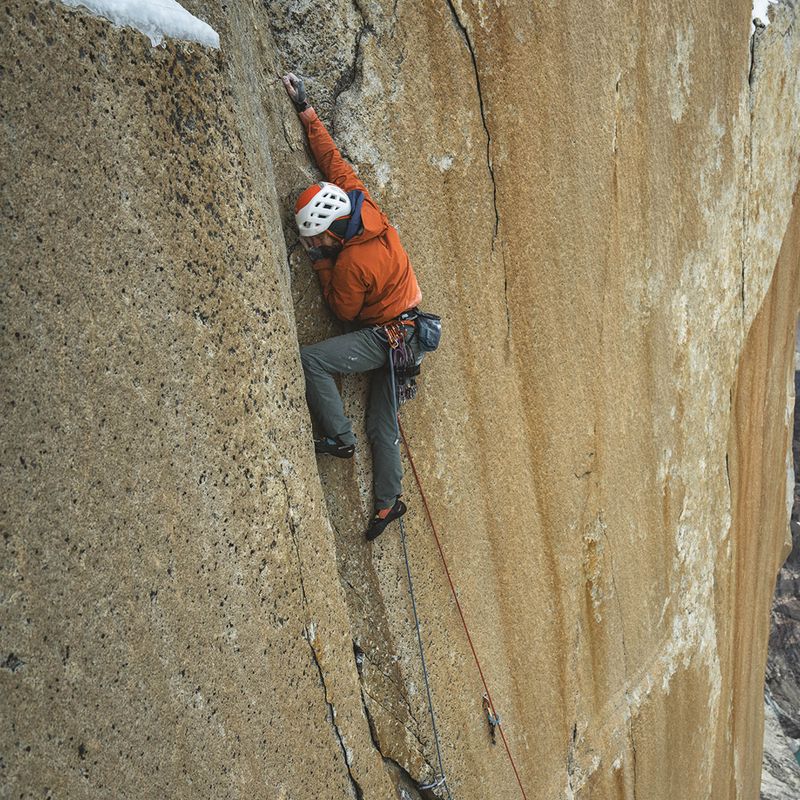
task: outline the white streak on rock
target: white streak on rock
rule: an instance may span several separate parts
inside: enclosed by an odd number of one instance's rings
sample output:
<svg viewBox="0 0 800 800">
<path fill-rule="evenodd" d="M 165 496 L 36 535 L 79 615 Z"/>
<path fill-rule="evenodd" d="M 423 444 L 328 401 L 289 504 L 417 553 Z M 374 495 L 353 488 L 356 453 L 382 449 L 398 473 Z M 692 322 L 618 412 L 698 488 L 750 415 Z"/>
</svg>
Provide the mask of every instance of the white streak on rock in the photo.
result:
<svg viewBox="0 0 800 800">
<path fill-rule="evenodd" d="M 692 80 L 690 70 L 694 40 L 694 31 L 692 26 L 688 25 L 684 31 L 677 30 L 675 50 L 670 65 L 669 108 L 671 116 L 674 122 L 680 122 L 685 111 L 690 93 Z"/>
</svg>

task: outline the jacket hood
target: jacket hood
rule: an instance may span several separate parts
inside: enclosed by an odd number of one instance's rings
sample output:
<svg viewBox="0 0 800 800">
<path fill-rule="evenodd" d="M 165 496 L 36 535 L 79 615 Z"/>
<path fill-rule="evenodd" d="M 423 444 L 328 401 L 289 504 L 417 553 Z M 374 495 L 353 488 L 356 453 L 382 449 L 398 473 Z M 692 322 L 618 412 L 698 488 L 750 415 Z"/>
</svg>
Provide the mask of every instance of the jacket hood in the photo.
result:
<svg viewBox="0 0 800 800">
<path fill-rule="evenodd" d="M 381 235 L 389 225 L 388 220 L 368 195 L 365 194 L 361 210 L 361 220 L 363 227 L 363 231 L 344 243 L 345 250 L 348 246 L 369 240 Z"/>
</svg>

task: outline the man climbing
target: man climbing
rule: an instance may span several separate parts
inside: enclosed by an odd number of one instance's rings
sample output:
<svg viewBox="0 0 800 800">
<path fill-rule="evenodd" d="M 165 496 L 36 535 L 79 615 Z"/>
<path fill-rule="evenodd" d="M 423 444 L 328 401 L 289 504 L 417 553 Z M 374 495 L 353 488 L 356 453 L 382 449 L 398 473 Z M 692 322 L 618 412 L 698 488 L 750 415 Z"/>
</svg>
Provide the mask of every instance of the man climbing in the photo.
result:
<svg viewBox="0 0 800 800">
<path fill-rule="evenodd" d="M 346 417 L 333 373 L 371 372 L 366 428 L 372 447 L 375 514 L 367 526 L 366 537 L 369 541 L 380 535 L 390 522 L 406 513 L 406 506 L 400 498 L 402 471 L 396 422 L 396 405 L 387 338 L 393 337 L 394 344 L 408 344 L 415 359 L 421 350 L 415 330 L 416 307 L 421 299 L 421 292 L 407 254 L 401 244 L 398 235 L 341 154 L 314 110 L 307 102 L 303 81 L 290 72 L 282 78 L 286 91 L 295 106 L 306 131 L 314 158 L 326 181 L 308 187 L 298 198 L 295 210 L 300 239 L 318 275 L 324 296 L 335 315 L 345 321 L 359 321 L 362 329 L 301 348 L 308 404 L 323 436 L 314 442 L 316 452 L 343 458 L 353 457 L 356 441 L 350 420 Z"/>
</svg>

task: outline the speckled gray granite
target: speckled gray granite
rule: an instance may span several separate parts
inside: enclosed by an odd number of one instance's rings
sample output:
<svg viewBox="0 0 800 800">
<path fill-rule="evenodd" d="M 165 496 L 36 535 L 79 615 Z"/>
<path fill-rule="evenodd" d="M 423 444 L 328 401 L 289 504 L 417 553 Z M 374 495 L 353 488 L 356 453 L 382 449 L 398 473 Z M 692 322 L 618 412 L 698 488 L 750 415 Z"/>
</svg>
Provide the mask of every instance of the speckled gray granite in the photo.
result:
<svg viewBox="0 0 800 800">
<path fill-rule="evenodd" d="M 765 705 L 765 727 L 764 758 L 760 792 L 760 800 L 795 800 L 800 794 L 800 766 L 797 761 L 792 746 L 795 742 L 790 742 L 772 705 L 768 701 Z"/>
</svg>

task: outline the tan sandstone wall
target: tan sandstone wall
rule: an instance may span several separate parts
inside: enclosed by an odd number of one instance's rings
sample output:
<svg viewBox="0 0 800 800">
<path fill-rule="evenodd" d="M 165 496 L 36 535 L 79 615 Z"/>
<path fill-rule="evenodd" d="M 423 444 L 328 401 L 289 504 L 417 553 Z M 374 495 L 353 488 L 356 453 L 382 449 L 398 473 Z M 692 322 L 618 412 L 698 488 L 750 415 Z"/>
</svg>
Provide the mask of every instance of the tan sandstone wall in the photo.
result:
<svg viewBox="0 0 800 800">
<path fill-rule="evenodd" d="M 370 465 L 363 428 L 354 462 L 315 463 L 297 346 L 344 330 L 323 307 L 313 273 L 297 246 L 289 209 L 299 189 L 315 177 L 299 124 L 274 74 L 292 66 L 306 76 L 313 102 L 402 235 L 430 308 L 445 316 L 444 347 L 426 361 L 422 392 L 402 417 L 528 798 L 756 798 L 768 608 L 785 527 L 786 381 L 797 302 L 797 233 L 786 236 L 798 174 L 798 36 L 789 4 L 757 35 L 751 71 L 748 3 L 380 2 L 185 4 L 220 33 L 220 52 L 176 41 L 154 49 L 145 37 L 57 4 L 20 0 L 4 4 L 3 117 L 3 439 L 2 770 L 12 795 L 71 797 L 387 798 L 419 796 L 408 778 L 431 778 L 434 759 L 397 531 L 367 546 L 360 533 L 370 506 Z M 492 746 L 481 704 L 482 689 L 409 473 L 407 527 L 444 760 L 454 798 L 521 797 L 501 745 Z M 344 380 L 345 405 L 361 421 L 365 383 Z"/>
</svg>

